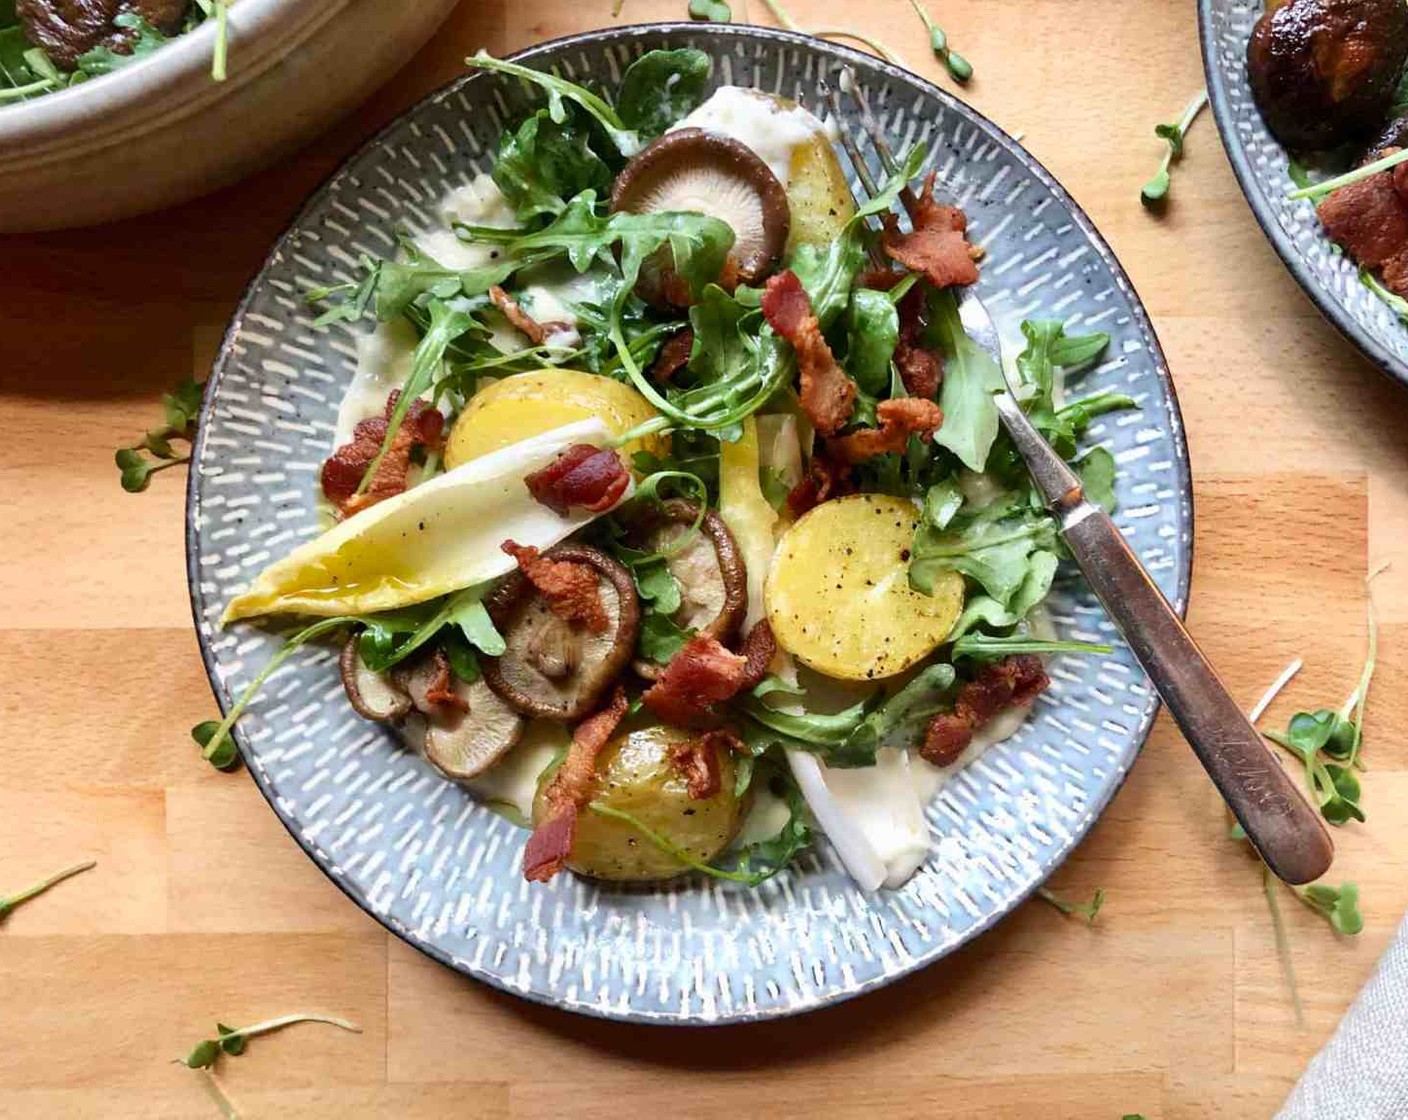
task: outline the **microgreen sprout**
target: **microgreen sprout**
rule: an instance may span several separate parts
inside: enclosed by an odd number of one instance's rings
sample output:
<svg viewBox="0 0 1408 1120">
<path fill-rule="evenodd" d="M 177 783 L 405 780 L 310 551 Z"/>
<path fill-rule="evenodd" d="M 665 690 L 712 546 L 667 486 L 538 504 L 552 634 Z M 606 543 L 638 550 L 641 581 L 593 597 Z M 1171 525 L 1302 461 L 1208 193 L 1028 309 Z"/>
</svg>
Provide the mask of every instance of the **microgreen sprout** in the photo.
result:
<svg viewBox="0 0 1408 1120">
<path fill-rule="evenodd" d="M 1316 200 L 1342 187 L 1356 183 L 1408 161 L 1408 148 L 1396 150 L 1391 153 L 1362 166 L 1340 175 L 1317 183 L 1308 183 L 1287 193 L 1286 198 L 1293 200 L 1307 199 Z"/>
<path fill-rule="evenodd" d="M 121 475 L 121 486 L 130 494 L 146 489 L 152 473 L 189 461 L 189 451 L 179 452 L 172 445 L 171 440 L 179 440 L 188 444 L 192 442 L 206 384 L 186 377 L 169 393 L 163 394 L 164 424 L 147 432 L 139 442 L 117 450 L 114 458 Z"/>
<path fill-rule="evenodd" d="M 1160 204 L 1166 199 L 1171 183 L 1171 165 L 1182 158 L 1185 137 L 1198 114 L 1207 103 L 1207 90 L 1201 90 L 1190 100 L 1178 122 L 1157 124 L 1154 133 L 1168 144 L 1158 171 L 1141 189 L 1141 201 L 1147 206 Z"/>
<path fill-rule="evenodd" d="M 214 1067 L 221 1055 L 238 1056 L 244 1052 L 249 1039 L 283 1029 L 294 1024 L 312 1022 L 328 1024 L 352 1033 L 362 1033 L 359 1026 L 339 1017 L 310 1014 L 292 1014 L 257 1023 L 247 1027 L 233 1028 L 221 1023 L 216 1024 L 217 1038 L 201 1040 L 186 1056 L 174 1060 L 192 1069 L 208 1069 Z"/>
<path fill-rule="evenodd" d="M 931 48 L 934 54 L 945 66 L 953 79 L 962 85 L 970 80 L 973 74 L 973 68 L 967 60 L 949 47 L 946 32 L 934 22 L 920 0 L 909 0 L 928 31 Z"/>
<path fill-rule="evenodd" d="M 1358 909 L 1358 885 L 1347 881 L 1338 888 L 1315 884 L 1293 890 L 1297 898 L 1310 909 L 1324 918 L 1337 933 L 1351 936 L 1356 935 L 1363 930 L 1363 919 Z"/>
<path fill-rule="evenodd" d="M 96 861 L 90 860 L 67 868 L 10 896 L 0 898 L 0 922 L 3 922 L 16 907 L 47 891 L 62 881 L 89 870 L 96 866 Z"/>
<path fill-rule="evenodd" d="M 810 28 L 801 26 L 781 5 L 777 0 L 764 0 L 764 4 L 784 29 L 828 40 L 853 40 L 860 43 L 887 61 L 900 66 L 906 65 L 902 57 L 894 50 L 878 39 L 856 28 L 845 26 Z"/>
<path fill-rule="evenodd" d="M 228 11 L 230 0 L 196 0 L 197 5 L 207 20 L 213 19 L 216 24 L 216 34 L 212 55 L 211 78 L 216 81 L 225 81 L 227 74 L 228 35 Z"/>
<path fill-rule="evenodd" d="M 1063 899 L 1045 887 L 1040 887 L 1036 892 L 1039 897 L 1066 916 L 1078 916 L 1084 918 L 1088 925 L 1093 925 L 1104 903 L 1105 895 L 1103 888 L 1096 888 L 1089 902 L 1085 903 L 1073 903 Z"/>
<path fill-rule="evenodd" d="M 733 14 L 729 4 L 723 0 L 689 0 L 688 13 L 692 20 L 721 23 L 732 23 Z"/>
<path fill-rule="evenodd" d="M 202 757 L 218 770 L 232 770 L 239 762 L 239 753 L 229 731 L 270 676 L 302 645 L 315 638 L 359 620 L 349 617 L 335 617 L 320 620 L 293 635 L 270 659 L 231 707 L 222 721 L 207 720 L 192 728 L 191 735 L 196 744 L 202 748 Z"/>
</svg>

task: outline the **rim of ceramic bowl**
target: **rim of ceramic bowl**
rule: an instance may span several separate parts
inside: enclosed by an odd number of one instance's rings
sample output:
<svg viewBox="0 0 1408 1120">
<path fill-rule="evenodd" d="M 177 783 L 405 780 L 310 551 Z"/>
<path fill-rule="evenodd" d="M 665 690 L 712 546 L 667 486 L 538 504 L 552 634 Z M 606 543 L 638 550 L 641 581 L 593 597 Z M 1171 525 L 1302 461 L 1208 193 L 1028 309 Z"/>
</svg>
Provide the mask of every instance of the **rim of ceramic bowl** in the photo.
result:
<svg viewBox="0 0 1408 1120">
<path fill-rule="evenodd" d="M 1340 303 L 1331 296 L 1280 226 L 1258 183 L 1244 146 L 1238 141 L 1228 90 L 1228 76 L 1219 62 L 1213 30 L 1213 7 L 1217 0 L 1198 0 L 1198 32 L 1208 96 L 1220 141 L 1231 165 L 1241 192 L 1263 233 L 1293 278 L 1321 315 L 1385 374 L 1402 385 L 1408 386 L 1408 363 L 1383 344 Z"/>
<path fill-rule="evenodd" d="M 783 42 L 836 59 L 876 67 L 892 79 L 915 86 L 957 112 L 970 114 L 1065 206 L 1114 277 L 1129 292 L 1134 320 L 1147 341 L 1156 374 L 1164 390 L 1177 478 L 1177 522 L 1187 547 L 1175 578 L 1174 610 L 1186 617 L 1194 554 L 1194 511 L 1191 466 L 1180 405 L 1168 363 L 1149 316 L 1125 270 L 1080 205 L 1036 158 L 981 112 L 921 76 L 864 52 L 792 31 L 747 25 L 667 21 L 635 24 L 580 33 L 547 41 L 503 57 L 522 64 L 569 46 L 653 35 L 693 35 Z M 1094 798 L 1068 840 L 1028 889 L 1017 893 L 953 941 L 914 958 L 906 967 L 808 1005 L 752 1013 L 741 1011 L 704 1021 L 632 1011 L 623 1013 L 581 1004 L 566 1005 L 546 994 L 516 986 L 491 973 L 477 969 L 375 912 L 314 848 L 282 810 L 265 774 L 250 764 L 250 750 L 237 724 L 231 731 L 245 768 L 281 823 L 305 854 L 357 907 L 406 944 L 457 973 L 518 998 L 567 1013 L 616 1022 L 699 1029 L 791 1018 L 834 1006 L 881 989 L 943 959 L 998 924 L 1032 896 L 1082 842 L 1122 786 L 1146 743 L 1163 704 L 1155 692 L 1146 716 L 1130 736 L 1131 749 L 1111 782 Z M 215 653 L 201 633 L 201 605 L 198 587 L 198 465 L 204 454 L 208 418 L 219 382 L 230 365 L 237 333 L 263 276 L 303 221 L 346 170 L 424 106 L 474 81 L 493 81 L 496 75 L 471 71 L 411 104 L 350 154 L 305 200 L 244 290 L 220 344 L 204 397 L 186 490 L 186 548 L 188 591 L 203 664 L 222 717 L 229 709 L 217 681 Z"/>
<path fill-rule="evenodd" d="M 157 94 L 196 81 L 210 88 L 205 98 L 196 99 L 190 108 L 197 112 L 206 99 L 224 97 L 258 75 L 267 63 L 264 56 L 282 57 L 284 40 L 306 37 L 296 29 L 320 26 L 346 7 L 347 0 L 327 0 L 313 5 L 294 0 L 240 0 L 229 7 L 229 35 L 239 48 L 250 53 L 256 44 L 273 43 L 275 49 L 255 51 L 253 65 L 233 65 L 225 82 L 216 82 L 209 76 L 216 31 L 214 20 L 207 20 L 148 55 L 109 74 L 0 109 L 0 151 L 17 152 L 13 145 L 33 146 L 72 140 L 74 134 L 89 132 L 87 126 L 104 121 L 126 109 L 149 104 Z"/>
</svg>

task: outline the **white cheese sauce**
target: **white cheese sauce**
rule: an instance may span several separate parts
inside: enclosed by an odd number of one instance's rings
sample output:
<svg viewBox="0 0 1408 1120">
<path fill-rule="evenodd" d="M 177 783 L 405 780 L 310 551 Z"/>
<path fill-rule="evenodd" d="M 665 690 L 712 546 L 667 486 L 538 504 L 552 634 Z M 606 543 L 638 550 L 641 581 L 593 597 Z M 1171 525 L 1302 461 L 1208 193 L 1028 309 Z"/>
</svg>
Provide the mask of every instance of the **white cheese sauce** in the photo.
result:
<svg viewBox="0 0 1408 1120">
<path fill-rule="evenodd" d="M 507 808 L 524 824 L 531 820 L 533 802 L 541 775 L 559 752 L 567 748 L 570 738 L 565 725 L 552 720 L 538 719 L 528 723 L 519 742 L 498 762 L 485 772 L 462 783 L 484 801 Z"/>
<path fill-rule="evenodd" d="M 784 188 L 789 185 L 793 152 L 819 134 L 827 135 L 827 126 L 805 108 L 780 106 L 763 93 L 737 86 L 724 86 L 668 131 L 694 127 L 729 137 L 751 149 L 767 164 Z"/>
<path fill-rule="evenodd" d="M 339 447 L 351 441 L 354 427 L 360 420 L 384 415 L 387 399 L 390 393 L 404 384 L 409 373 L 412 356 L 417 340 L 415 331 L 407 320 L 399 318 L 390 322 L 380 323 L 371 331 L 356 338 L 357 363 L 353 378 L 339 406 L 333 446 Z"/>
<path fill-rule="evenodd" d="M 489 175 L 481 173 L 467 185 L 452 189 L 443 196 L 435 211 L 440 225 L 414 233 L 412 240 L 421 252 L 446 268 L 464 270 L 483 267 L 492 263 L 500 249 L 498 245 L 463 241 L 456 235 L 452 224 L 457 221 L 471 225 L 511 229 L 519 224 L 506 199 Z"/>
</svg>

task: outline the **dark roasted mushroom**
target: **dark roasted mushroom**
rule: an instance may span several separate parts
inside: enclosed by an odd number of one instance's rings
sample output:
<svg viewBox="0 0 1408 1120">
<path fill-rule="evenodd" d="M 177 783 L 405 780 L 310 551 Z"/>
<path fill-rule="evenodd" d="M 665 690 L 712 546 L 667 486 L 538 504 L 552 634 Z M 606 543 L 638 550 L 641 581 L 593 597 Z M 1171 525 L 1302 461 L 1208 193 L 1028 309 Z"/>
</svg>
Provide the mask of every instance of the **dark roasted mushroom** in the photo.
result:
<svg viewBox="0 0 1408 1120">
<path fill-rule="evenodd" d="M 377 721 L 392 721 L 402 719 L 411 711 L 412 697 L 387 674 L 377 673 L 368 668 L 360 655 L 360 634 L 354 634 L 344 646 L 339 663 L 342 682 L 350 703 L 357 713 L 367 719 Z"/>
<path fill-rule="evenodd" d="M 1288 147 L 1299 150 L 1321 150 L 1373 135 L 1381 127 L 1408 57 L 1408 6 L 1401 0 L 1290 0 L 1269 6 L 1252 31 L 1247 50 L 1249 80 L 1260 111 L 1273 134 Z"/>
<path fill-rule="evenodd" d="M 741 282 L 754 285 L 777 268 L 790 229 L 790 211 L 786 190 L 759 155 L 739 141 L 692 127 L 669 132 L 635 155 L 618 176 L 612 192 L 611 210 L 635 213 L 666 212 L 692 212 L 718 218 L 734 229 L 735 241 L 731 251 L 732 277 Z M 690 294 L 671 269 L 667 248 L 642 267 L 638 292 L 653 305 L 685 305 Z"/>
<path fill-rule="evenodd" d="M 747 573 L 733 535 L 721 517 L 713 511 L 706 511 L 697 532 L 680 550 L 666 557 L 664 564 L 681 588 L 681 607 L 670 617 L 681 628 L 706 634 L 728 646 L 736 635 L 748 608 Z M 631 546 L 650 553 L 667 550 L 700 517 L 697 504 L 681 499 L 672 499 L 657 507 L 645 507 L 635 513 L 630 540 Z M 658 676 L 659 666 L 639 658 L 634 666 L 638 674 L 650 680 Z"/>
<path fill-rule="evenodd" d="M 106 47 L 120 54 L 128 54 L 137 37 L 136 29 L 119 26 L 113 21 L 124 13 L 134 13 L 151 26 L 169 36 L 180 30 L 188 5 L 187 0 L 15 0 L 14 11 L 26 39 L 43 50 L 56 66 L 66 71 L 75 70 L 80 56 L 98 47 Z"/>
<path fill-rule="evenodd" d="M 639 604 L 632 576 L 620 563 L 593 547 L 564 543 L 542 554 L 548 559 L 586 564 L 597 572 L 599 594 L 610 624 L 601 634 L 561 619 L 520 570 L 509 574 L 484 603 L 505 641 L 506 650 L 500 657 L 481 659 L 486 684 L 514 709 L 526 715 L 567 720 L 580 719 L 597 708 L 602 697 L 631 660 L 639 632 Z"/>
<path fill-rule="evenodd" d="M 407 668 L 398 668 L 390 673 L 396 684 L 408 694 L 417 711 L 411 731 L 425 758 L 450 779 L 463 780 L 477 776 L 499 761 L 518 741 L 527 722 L 487 686 L 482 678 L 471 683 L 454 677 L 450 685 L 458 703 L 435 703 L 428 698 L 439 670 L 434 658 L 424 658 Z"/>
</svg>

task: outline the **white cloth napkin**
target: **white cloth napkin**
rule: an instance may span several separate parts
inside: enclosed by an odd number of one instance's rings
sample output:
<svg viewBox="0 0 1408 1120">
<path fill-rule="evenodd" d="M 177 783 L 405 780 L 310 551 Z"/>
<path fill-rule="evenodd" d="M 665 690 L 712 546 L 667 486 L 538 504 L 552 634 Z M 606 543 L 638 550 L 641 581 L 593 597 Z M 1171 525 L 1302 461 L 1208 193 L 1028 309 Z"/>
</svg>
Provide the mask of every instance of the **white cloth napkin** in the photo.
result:
<svg viewBox="0 0 1408 1120">
<path fill-rule="evenodd" d="M 1395 939 L 1327 1044 L 1311 1061 L 1275 1120 L 1403 1120 L 1408 1117 L 1408 917 L 1404 920 Z"/>
</svg>

